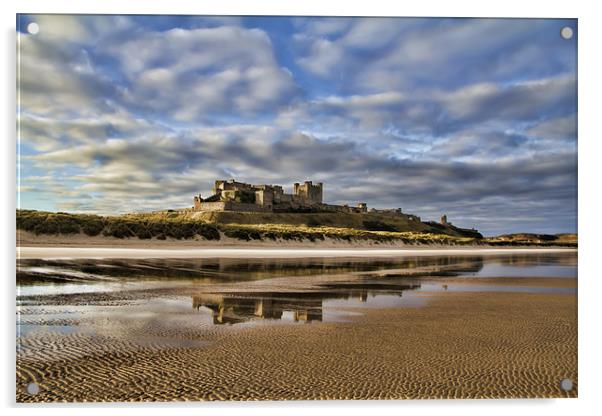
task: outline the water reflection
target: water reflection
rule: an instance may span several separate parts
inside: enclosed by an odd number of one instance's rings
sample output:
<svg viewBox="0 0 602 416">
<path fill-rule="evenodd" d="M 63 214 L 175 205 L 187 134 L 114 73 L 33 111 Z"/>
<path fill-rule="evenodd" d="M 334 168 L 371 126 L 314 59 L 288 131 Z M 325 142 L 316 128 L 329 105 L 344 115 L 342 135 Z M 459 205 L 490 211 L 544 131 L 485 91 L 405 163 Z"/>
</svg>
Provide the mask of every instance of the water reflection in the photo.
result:
<svg viewBox="0 0 602 416">
<path fill-rule="evenodd" d="M 577 257 L 575 252 L 483 256 L 475 255 L 384 258 L 236 259 L 132 259 L 18 260 L 17 330 L 19 335 L 47 328 L 56 328 L 59 332 L 73 329 L 98 331 L 109 328 L 113 335 L 118 327 L 125 336 L 137 331 L 138 336 L 149 328 L 156 328 L 159 334 L 170 333 L 176 328 L 221 325 L 332 322 L 348 321 L 350 314 L 361 313 L 357 308 L 425 307 L 434 292 L 514 292 L 576 295 L 576 283 L 569 280 L 549 282 L 544 279 L 506 279 L 510 277 L 576 277 Z"/>
<path fill-rule="evenodd" d="M 541 253 L 492 256 L 467 255 L 455 255 L 412 256 L 393 258 L 319 258 L 293 259 L 234 259 L 230 258 L 204 259 L 61 259 L 54 260 L 34 259 L 17 259 L 17 283 L 24 284 L 45 282 L 54 283 L 99 280 L 107 281 L 129 279 L 163 280 L 184 279 L 195 279 L 210 282 L 228 280 L 251 280 L 268 278 L 277 275 L 295 276 L 391 269 L 409 269 L 430 267 L 443 272 L 448 271 L 457 273 L 468 272 L 478 272 L 485 263 L 516 267 L 559 266 L 577 266 L 577 255 L 573 252 L 567 253 Z"/>
<path fill-rule="evenodd" d="M 17 283 L 24 285 L 34 283 L 61 283 L 88 282 L 96 280 L 108 281 L 123 280 L 157 280 L 192 279 L 210 283 L 215 282 L 264 279 L 275 276 L 297 276 L 383 270 L 388 269 L 410 269 L 428 267 L 440 269 L 452 267 L 460 272 L 464 266 L 473 271 L 483 267 L 483 256 L 413 256 L 393 258 L 317 258 L 293 259 L 233 259 L 229 258 L 209 259 L 61 259 L 54 260 L 34 259 L 17 260 Z"/>
<path fill-rule="evenodd" d="M 336 284 L 319 285 L 325 290 L 305 292 L 277 292 L 247 293 L 241 292 L 224 294 L 214 293 L 200 294 L 192 297 L 192 307 L 197 310 L 203 307 L 211 311 L 214 325 L 234 324 L 256 319 L 287 320 L 306 323 L 323 320 L 323 302 L 334 300 L 354 301 L 362 303 L 366 303 L 370 297 L 401 297 L 404 291 L 420 289 L 421 285 L 412 283 L 408 284 L 360 284 L 348 282 Z M 369 287 L 380 290 L 366 290 Z"/>
<path fill-rule="evenodd" d="M 317 258 L 295 259 L 237 259 L 227 258 L 205 259 L 58 259 L 54 260 L 34 259 L 17 260 L 17 282 L 20 298 L 32 295 L 53 295 L 73 293 L 116 292 L 150 288 L 172 288 L 183 285 L 208 286 L 219 284 L 259 280 L 277 277 L 288 277 L 341 274 L 363 272 L 366 276 L 358 276 L 358 280 L 370 278 L 370 274 L 385 271 L 390 274 L 400 271 L 399 276 L 407 276 L 409 270 L 416 277 L 451 277 L 458 276 L 481 277 L 520 277 L 549 276 L 576 277 L 577 257 L 576 252 L 506 254 L 493 256 L 471 255 L 452 255 L 414 256 L 391 258 Z"/>
<path fill-rule="evenodd" d="M 293 321 L 300 322 L 322 321 L 322 297 L 306 296 L 299 294 L 290 294 L 269 295 L 258 297 L 231 296 L 216 294 L 205 294 L 193 297 L 193 308 L 198 309 L 204 306 L 212 311 L 213 324 L 219 325 L 224 324 L 235 324 L 254 319 L 282 319 L 285 313 L 289 313 Z"/>
</svg>

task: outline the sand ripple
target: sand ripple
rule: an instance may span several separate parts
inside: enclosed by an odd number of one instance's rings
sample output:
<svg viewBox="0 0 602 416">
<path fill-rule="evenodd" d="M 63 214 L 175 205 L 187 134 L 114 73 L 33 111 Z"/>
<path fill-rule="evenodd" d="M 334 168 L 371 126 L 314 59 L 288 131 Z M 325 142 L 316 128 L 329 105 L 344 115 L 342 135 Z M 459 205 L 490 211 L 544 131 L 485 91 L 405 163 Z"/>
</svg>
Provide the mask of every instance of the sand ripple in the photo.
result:
<svg viewBox="0 0 602 416">
<path fill-rule="evenodd" d="M 327 323 L 289 326 L 281 325 L 244 328 L 188 327 L 167 332 L 159 327 L 146 327 L 129 339 L 108 334 L 39 332 L 23 337 L 17 356 L 17 400 L 21 402 L 46 401 L 136 401 L 215 400 L 352 399 L 461 398 L 577 397 L 577 337 L 575 296 L 550 294 L 504 293 L 451 293 L 438 294 L 426 308 L 368 310 L 349 323 Z M 572 378 L 574 385 L 572 392 L 563 392 L 559 386 L 562 378 Z M 31 382 L 39 383 L 41 392 L 36 395 L 28 395 L 24 386 Z M 165 343 L 160 340 L 168 338 L 179 342 Z"/>
</svg>

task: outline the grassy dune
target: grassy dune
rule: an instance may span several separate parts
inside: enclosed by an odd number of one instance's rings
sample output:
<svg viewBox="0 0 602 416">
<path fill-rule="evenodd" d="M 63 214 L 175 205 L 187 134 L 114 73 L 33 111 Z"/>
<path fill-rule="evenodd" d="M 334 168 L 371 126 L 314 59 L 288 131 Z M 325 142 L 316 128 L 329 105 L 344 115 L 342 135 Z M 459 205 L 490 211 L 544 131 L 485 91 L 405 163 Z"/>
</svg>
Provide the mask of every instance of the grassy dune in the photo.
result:
<svg viewBox="0 0 602 416">
<path fill-rule="evenodd" d="M 103 216 L 79 214 L 55 213 L 27 210 L 17 210 L 16 223 L 18 229 L 31 232 L 37 234 L 64 235 L 84 233 L 89 236 L 96 236 L 101 235 L 109 237 L 123 238 L 136 237 L 140 239 L 147 239 L 156 238 L 162 240 L 168 238 L 183 239 L 192 238 L 199 235 L 208 240 L 220 240 L 220 233 L 216 226 L 192 219 L 180 218 L 168 218 L 154 219 L 150 217 L 134 215 L 112 216 Z"/>
<path fill-rule="evenodd" d="M 493 237 L 486 239 L 489 244 L 496 245 L 506 245 L 510 244 L 521 245 L 541 245 L 545 246 L 548 245 L 571 246 L 576 247 L 578 243 L 578 238 L 577 234 L 569 233 L 551 235 L 547 234 L 518 233 L 516 234 L 509 234 Z"/>
<path fill-rule="evenodd" d="M 179 218 L 200 220 L 207 223 L 220 224 L 257 225 L 282 225 L 313 228 L 320 227 L 368 231 L 409 232 L 427 234 L 443 234 L 456 237 L 468 237 L 479 238 L 483 237 L 477 232 L 458 228 L 451 225 L 443 225 L 412 220 L 408 215 L 390 215 L 379 213 L 274 213 L 248 212 L 203 212 L 185 211 L 183 212 L 159 212 L 147 214 L 135 214 L 146 218 L 159 219 Z"/>
<path fill-rule="evenodd" d="M 454 227 L 416 221 L 401 217 L 373 214 L 312 213 L 302 214 L 246 213 L 225 212 L 205 213 L 188 211 L 129 214 L 118 216 L 102 216 L 81 214 L 57 213 L 28 210 L 17 210 L 16 217 L 17 229 L 31 232 L 37 235 L 80 235 L 122 238 L 155 239 L 161 240 L 172 239 L 183 240 L 201 237 L 206 240 L 220 240 L 223 236 L 243 241 L 306 241 L 315 242 L 330 239 L 342 241 L 365 241 L 377 243 L 401 243 L 411 245 L 484 245 L 507 246 L 529 245 L 546 246 L 577 246 L 576 235 L 545 236 L 529 234 L 511 235 L 482 239 L 480 234 Z"/>
<path fill-rule="evenodd" d="M 355 241 L 400 242 L 407 244 L 423 244 L 460 245 L 475 244 L 479 241 L 473 238 L 450 236 L 449 235 L 410 231 L 405 232 L 377 231 L 339 227 L 319 226 L 309 227 L 305 225 L 277 224 L 226 224 L 219 226 L 226 236 L 248 241 L 268 239 L 275 240 L 281 239 L 286 240 L 299 240 L 319 241 L 328 238 L 338 240 Z"/>
</svg>

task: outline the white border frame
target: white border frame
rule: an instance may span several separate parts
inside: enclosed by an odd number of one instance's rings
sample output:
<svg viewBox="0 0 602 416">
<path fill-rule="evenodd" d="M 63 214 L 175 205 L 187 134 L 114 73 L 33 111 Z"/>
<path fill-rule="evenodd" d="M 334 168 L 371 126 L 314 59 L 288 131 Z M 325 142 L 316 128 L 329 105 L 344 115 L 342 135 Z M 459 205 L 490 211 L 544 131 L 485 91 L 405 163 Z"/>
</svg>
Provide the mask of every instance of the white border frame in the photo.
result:
<svg viewBox="0 0 602 416">
<path fill-rule="evenodd" d="M 472 0 L 400 2 L 396 4 L 390 0 L 350 1 L 300 0 L 296 2 L 277 0 L 223 0 L 213 3 L 191 0 L 140 1 L 108 0 L 91 1 L 55 0 L 20 0 L 16 2 L 2 2 L 3 41 L 1 45 L 3 97 L 0 113 L 5 131 L 2 156 L 4 197 L 2 205 L 2 242 L 4 325 L 2 390 L 4 407 L 12 407 L 8 413 L 42 411 L 49 415 L 79 414 L 84 406 L 89 413 L 104 414 L 114 405 L 66 405 L 26 406 L 15 405 L 14 299 L 15 245 L 15 125 L 16 13 L 157 14 L 381 16 L 509 17 L 578 18 L 579 60 L 579 204 L 579 399 L 523 400 L 483 400 L 368 402 L 303 402 L 120 404 L 129 413 L 161 414 L 173 407 L 184 413 L 214 412 L 225 413 L 241 410 L 248 414 L 303 414 L 320 411 L 345 413 L 350 415 L 363 414 L 372 409 L 380 413 L 395 414 L 405 411 L 419 411 L 426 414 L 472 414 L 505 415 L 516 412 L 544 413 L 548 415 L 566 415 L 570 412 L 588 413 L 601 408 L 600 357 L 601 346 L 597 316 L 600 311 L 601 278 L 596 272 L 597 249 L 602 235 L 600 221 L 596 222 L 602 211 L 598 180 L 601 157 L 599 118 L 595 112 L 600 106 L 600 75 L 602 71 L 599 42 L 602 38 L 600 16 L 595 9 L 595 2 L 551 1 L 534 3 L 523 0 L 507 0 L 496 3 Z"/>
</svg>

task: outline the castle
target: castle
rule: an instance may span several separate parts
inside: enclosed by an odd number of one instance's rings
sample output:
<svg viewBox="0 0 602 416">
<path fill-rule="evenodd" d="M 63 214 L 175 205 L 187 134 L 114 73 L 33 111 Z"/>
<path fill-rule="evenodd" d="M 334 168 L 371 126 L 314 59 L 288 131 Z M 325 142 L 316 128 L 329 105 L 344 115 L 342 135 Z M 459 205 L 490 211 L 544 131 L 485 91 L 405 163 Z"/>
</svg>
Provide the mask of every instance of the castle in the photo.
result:
<svg viewBox="0 0 602 416">
<path fill-rule="evenodd" d="M 200 194 L 194 197 L 193 211 L 233 211 L 256 212 L 338 212 L 359 213 L 368 211 L 367 203 L 359 203 L 355 206 L 324 204 L 323 199 L 323 183 L 312 183 L 312 181 L 306 181 L 302 184 L 294 182 L 292 194 L 285 193 L 281 185 L 253 185 L 232 180 L 216 180 L 213 189 L 213 194 L 205 199 Z"/>
<path fill-rule="evenodd" d="M 231 180 L 216 180 L 213 187 L 211 196 L 203 198 L 201 194 L 194 196 L 192 211 L 206 212 L 219 211 L 253 212 L 296 213 L 325 213 L 329 212 L 359 214 L 367 213 L 384 215 L 416 222 L 423 222 L 419 216 L 401 212 L 401 208 L 381 209 L 369 208 L 365 202 L 359 202 L 355 206 L 327 204 L 323 202 L 323 182 L 315 183 L 308 181 L 293 184 L 292 193 L 286 193 L 281 185 L 270 185 L 266 184 L 254 185 L 229 179 Z M 428 221 L 424 223 L 439 233 L 451 230 L 463 236 L 483 238 L 477 230 L 460 228 L 452 225 L 445 214 L 441 216 L 440 222 Z M 374 231 L 389 231 L 391 227 L 385 228 L 377 221 L 370 225 L 371 220 L 367 219 L 364 226 L 375 227 Z"/>
</svg>

